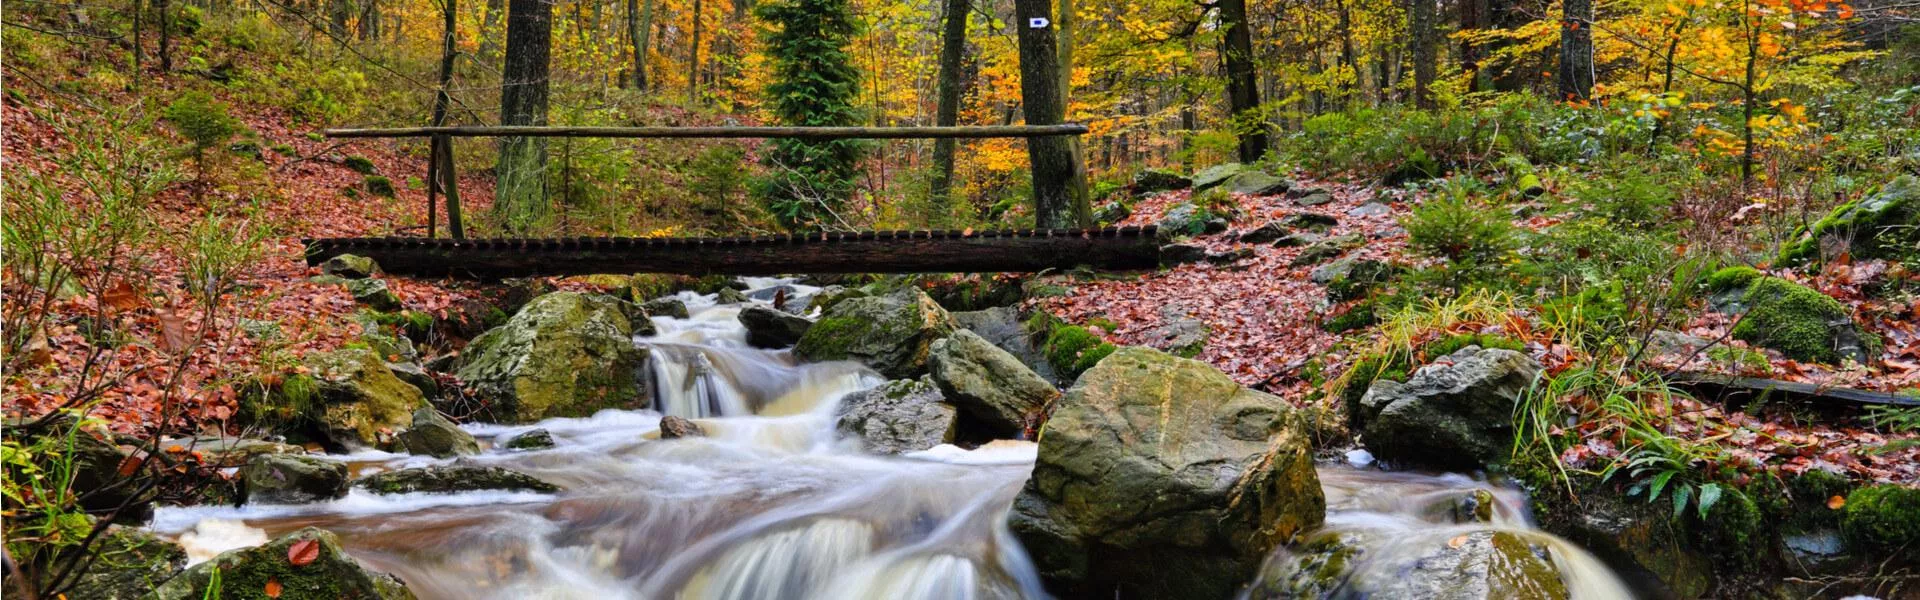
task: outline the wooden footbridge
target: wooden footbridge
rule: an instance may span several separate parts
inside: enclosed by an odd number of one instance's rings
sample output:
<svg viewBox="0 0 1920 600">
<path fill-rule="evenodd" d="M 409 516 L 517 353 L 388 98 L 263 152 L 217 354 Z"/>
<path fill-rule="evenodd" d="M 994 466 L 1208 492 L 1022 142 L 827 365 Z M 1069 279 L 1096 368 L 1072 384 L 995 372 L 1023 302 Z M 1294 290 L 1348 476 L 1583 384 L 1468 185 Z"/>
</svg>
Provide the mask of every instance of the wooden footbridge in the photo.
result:
<svg viewBox="0 0 1920 600">
<path fill-rule="evenodd" d="M 325 135 L 336 138 L 430 137 L 427 237 L 337 238 L 305 240 L 307 262 L 313 266 L 339 254 L 353 254 L 371 257 L 388 273 L 411 276 L 492 279 L 510 277 L 649 272 L 684 274 L 766 275 L 798 273 L 1023 272 L 1084 266 L 1108 270 L 1149 269 L 1161 263 L 1155 228 L 846 232 L 747 237 L 651 238 L 603 237 L 528 239 L 466 239 L 462 228 L 450 137 L 753 138 L 847 139 L 1020 138 L 1085 134 L 1085 125 L 1058 125 L 974 127 L 691 127 L 687 128 L 525 127 L 443 127 L 327 130 Z M 450 239 L 436 238 L 437 196 L 445 194 Z"/>
</svg>

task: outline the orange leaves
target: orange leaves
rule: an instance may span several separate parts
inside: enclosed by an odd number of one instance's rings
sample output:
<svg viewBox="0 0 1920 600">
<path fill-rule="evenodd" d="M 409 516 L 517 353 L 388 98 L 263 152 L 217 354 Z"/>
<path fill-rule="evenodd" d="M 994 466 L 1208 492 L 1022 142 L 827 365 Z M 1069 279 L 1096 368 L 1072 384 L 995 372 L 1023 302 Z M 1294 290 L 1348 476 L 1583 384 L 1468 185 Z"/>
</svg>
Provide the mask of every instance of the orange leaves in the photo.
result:
<svg viewBox="0 0 1920 600">
<path fill-rule="evenodd" d="M 294 566 L 301 567 L 311 564 L 318 558 L 320 549 L 316 540 L 310 538 L 297 541 L 288 548 L 287 557 L 289 563 Z"/>
<path fill-rule="evenodd" d="M 269 598 L 279 598 L 283 591 L 283 585 L 275 578 L 270 578 L 263 587 L 263 593 Z"/>
<path fill-rule="evenodd" d="M 1843 496 L 1835 495 L 1828 499 L 1826 504 L 1829 509 L 1834 510 L 1841 510 L 1846 504 L 1846 500 Z"/>
<path fill-rule="evenodd" d="M 105 304 L 116 312 L 122 312 L 132 310 L 145 305 L 138 291 L 130 284 L 125 279 L 117 281 L 104 292 L 101 299 Z"/>
</svg>

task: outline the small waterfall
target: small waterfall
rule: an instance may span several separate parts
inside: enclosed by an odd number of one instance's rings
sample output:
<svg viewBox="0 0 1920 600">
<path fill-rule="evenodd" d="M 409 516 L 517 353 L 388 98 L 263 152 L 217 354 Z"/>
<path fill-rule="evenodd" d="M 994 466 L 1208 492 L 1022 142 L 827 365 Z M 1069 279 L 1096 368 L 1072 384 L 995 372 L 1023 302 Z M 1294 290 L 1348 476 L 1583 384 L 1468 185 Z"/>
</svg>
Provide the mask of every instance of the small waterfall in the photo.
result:
<svg viewBox="0 0 1920 600">
<path fill-rule="evenodd" d="M 738 545 L 692 578 L 676 596 L 686 600 L 752 600 L 766 598 L 800 598 L 809 596 L 829 582 L 845 567 L 869 555 L 875 547 L 875 532 L 872 526 L 862 521 L 839 518 L 823 518 L 798 527 L 772 532 Z"/>
</svg>

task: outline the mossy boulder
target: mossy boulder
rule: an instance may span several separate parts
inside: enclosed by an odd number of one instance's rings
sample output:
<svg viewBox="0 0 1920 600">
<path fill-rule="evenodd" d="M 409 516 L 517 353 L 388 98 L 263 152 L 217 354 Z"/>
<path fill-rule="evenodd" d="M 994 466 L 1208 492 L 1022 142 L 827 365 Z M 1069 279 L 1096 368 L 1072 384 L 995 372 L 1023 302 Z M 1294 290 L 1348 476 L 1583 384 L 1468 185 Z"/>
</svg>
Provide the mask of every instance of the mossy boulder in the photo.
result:
<svg viewBox="0 0 1920 600">
<path fill-rule="evenodd" d="M 345 463 L 320 457 L 284 454 L 271 454 L 252 457 L 239 472 L 245 502 L 269 504 L 298 504 L 316 502 L 344 497 L 348 487 L 348 470 Z"/>
<path fill-rule="evenodd" d="M 1505 349 L 1489 349 L 1474 345 L 1457 350 L 1415 371 L 1405 383 L 1382 379 L 1374 381 L 1358 404 L 1365 428 L 1362 442 L 1378 458 L 1398 465 L 1468 470 L 1503 462 L 1512 446 L 1513 416 L 1520 394 L 1530 387 L 1542 366 L 1523 353 Z"/>
<path fill-rule="evenodd" d="M 1117 350 L 1116 346 L 1095 335 L 1087 328 L 1071 325 L 1061 325 L 1051 329 L 1044 342 L 1043 351 L 1048 362 L 1064 381 L 1071 381 Z"/>
<path fill-rule="evenodd" d="M 1157 169 L 1146 169 L 1135 174 L 1128 187 L 1128 191 L 1136 195 L 1141 195 L 1186 188 L 1193 185 L 1193 181 L 1184 175 L 1170 171 Z"/>
<path fill-rule="evenodd" d="M 444 458 L 478 454 L 480 450 L 477 440 L 431 407 L 422 407 L 412 414 L 410 427 L 398 435 L 398 439 L 409 453 Z"/>
<path fill-rule="evenodd" d="M 1133 598 L 1229 598 L 1279 542 L 1321 525 L 1326 507 L 1301 418 L 1280 398 L 1246 388 L 1207 364 L 1143 348 L 1129 347 L 1118 350 L 1082 375 L 1041 428 L 1033 476 L 1017 498 L 1010 519 L 1011 527 L 1031 556 L 1051 592 L 1064 597 L 1113 597 L 1118 590 Z"/>
<path fill-rule="evenodd" d="M 861 287 L 847 287 L 836 285 L 831 285 L 822 289 L 813 296 L 806 308 L 809 312 L 817 309 L 824 312 L 842 301 L 854 298 L 867 297 L 873 295 Z"/>
<path fill-rule="evenodd" d="M 506 448 L 514 450 L 533 450 L 551 448 L 555 446 L 555 442 L 550 432 L 545 429 L 533 429 L 507 439 L 503 444 Z"/>
<path fill-rule="evenodd" d="M 380 356 L 368 349 L 348 348 L 309 356 L 306 362 L 312 377 L 312 390 L 283 390 L 286 400 L 297 403 L 305 402 L 304 414 L 333 447 L 374 447 L 390 440 L 391 434 L 408 425 L 414 410 L 426 406 L 425 397 L 418 388 L 399 379 Z"/>
<path fill-rule="evenodd" d="M 900 454 L 927 449 L 956 440 L 958 409 L 945 401 L 939 389 L 928 377 L 915 380 L 893 380 L 875 387 L 847 394 L 842 400 L 837 412 L 836 429 L 841 435 L 859 440 L 863 450 L 878 454 Z"/>
<path fill-rule="evenodd" d="M 640 305 L 648 315 L 685 319 L 690 318 L 689 310 L 682 300 L 672 297 L 663 297 L 647 300 Z"/>
<path fill-rule="evenodd" d="M 972 421 L 980 424 L 983 436 L 998 439 L 1018 439 L 1045 405 L 1060 394 L 1052 384 L 1027 367 L 1015 356 L 969 330 L 960 329 L 943 339 L 934 342 L 930 348 L 929 365 L 932 381 L 936 383 L 944 397 Z"/>
<path fill-rule="evenodd" d="M 384 280 L 367 278 L 348 280 L 345 285 L 348 291 L 357 303 L 379 311 L 396 311 L 402 308 L 401 300 L 389 288 L 388 284 Z"/>
<path fill-rule="evenodd" d="M 1240 163 L 1223 163 L 1197 172 L 1191 179 L 1191 185 L 1194 192 L 1198 193 L 1225 183 L 1234 176 L 1246 171 L 1248 167 Z"/>
<path fill-rule="evenodd" d="M 1230 225 L 1228 219 L 1194 202 L 1183 202 L 1168 209 L 1156 223 L 1157 235 L 1167 238 L 1194 236 L 1225 231 Z"/>
<path fill-rule="evenodd" d="M 1298 552 L 1288 554 L 1265 570 L 1248 592 L 1248 599 L 1355 597 L 1383 600 L 1556 600 L 1571 598 L 1569 588 L 1555 565 L 1548 541 L 1527 532 L 1488 529 L 1458 533 L 1389 536 L 1373 532 L 1345 531 L 1318 535 Z"/>
<path fill-rule="evenodd" d="M 1749 273 L 1748 269 L 1737 267 L 1715 273 L 1709 279 L 1710 285 L 1716 285 L 1716 305 L 1724 310 L 1744 313 L 1731 332 L 1732 337 L 1759 346 L 1779 351 L 1782 355 L 1798 361 L 1837 364 L 1847 359 L 1863 363 L 1878 355 L 1878 340 L 1855 324 L 1850 309 L 1839 301 L 1815 290 L 1780 278 Z"/>
<path fill-rule="evenodd" d="M 455 373 L 472 392 L 493 403 L 493 414 L 504 422 L 525 423 L 552 417 L 581 417 L 608 408 L 639 408 L 647 405 L 649 393 L 640 386 L 635 375 L 647 359 L 647 352 L 634 344 L 635 324 L 629 319 L 629 303 L 609 296 L 576 292 L 556 292 L 536 298 L 501 326 L 482 334 L 468 346 Z"/>
<path fill-rule="evenodd" d="M 1848 495 L 1842 522 L 1842 531 L 1848 540 L 1860 548 L 1878 552 L 1904 551 L 1911 552 L 1920 547 L 1920 489 L 1891 484 L 1880 484 L 1861 488 Z"/>
<path fill-rule="evenodd" d="M 67 598 L 98 600 L 136 600 L 180 572 L 185 567 L 186 553 L 180 546 L 139 529 L 111 526 L 94 548 L 95 555 L 92 562 L 76 578 L 73 586 L 65 592 Z"/>
<path fill-rule="evenodd" d="M 748 345 L 759 348 L 776 349 L 784 348 L 795 345 L 813 324 L 812 320 L 766 306 L 754 305 L 745 308 L 738 313 L 737 320 L 746 328 Z"/>
<path fill-rule="evenodd" d="M 1265 196 L 1283 194 L 1289 190 L 1292 184 L 1288 179 L 1270 174 L 1264 171 L 1256 170 L 1248 170 L 1235 175 L 1223 185 L 1233 193 L 1257 196 Z"/>
<path fill-rule="evenodd" d="M 345 279 L 363 279 L 371 277 L 380 272 L 377 264 L 372 258 L 351 254 L 341 254 L 332 257 L 321 263 L 319 268 L 323 274 L 336 276 Z"/>
<path fill-rule="evenodd" d="M 353 486 L 378 494 L 437 493 L 455 493 L 485 490 L 548 493 L 560 491 L 558 486 L 523 473 L 499 467 L 466 465 L 454 465 L 402 469 L 374 474 L 355 481 Z"/>
<path fill-rule="evenodd" d="M 1780 253 L 1779 262 L 1785 264 L 1804 262 L 1843 251 L 1855 259 L 1871 259 L 1910 260 L 1920 259 L 1920 179 L 1912 175 L 1901 175 L 1885 185 L 1874 194 L 1839 207 L 1801 233 L 1797 240 L 1785 246 Z"/>
<path fill-rule="evenodd" d="M 232 550 L 192 567 L 154 590 L 146 598 L 153 600 L 199 600 L 203 598 L 269 598 L 264 591 L 274 583 L 280 589 L 279 600 L 411 600 L 415 597 L 400 580 L 390 575 L 367 570 L 348 556 L 333 533 L 307 526 L 261 546 Z M 295 545 L 311 550 L 314 557 L 311 561 L 290 560 Z"/>
<path fill-rule="evenodd" d="M 834 304 L 800 339 L 794 350 L 796 356 L 809 361 L 856 360 L 892 379 L 914 378 L 927 372 L 927 356 L 934 341 L 947 336 L 958 328 L 951 316 L 928 296 L 916 288 L 908 287 L 886 295 L 844 299 Z"/>
</svg>

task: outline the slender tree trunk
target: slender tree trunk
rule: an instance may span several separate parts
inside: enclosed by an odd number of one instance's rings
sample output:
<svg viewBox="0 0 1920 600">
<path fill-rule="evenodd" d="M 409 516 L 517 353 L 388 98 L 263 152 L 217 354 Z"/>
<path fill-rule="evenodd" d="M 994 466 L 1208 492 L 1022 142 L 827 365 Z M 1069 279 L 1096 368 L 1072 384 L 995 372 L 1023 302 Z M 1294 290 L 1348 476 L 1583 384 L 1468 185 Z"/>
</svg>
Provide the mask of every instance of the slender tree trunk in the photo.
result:
<svg viewBox="0 0 1920 600">
<path fill-rule="evenodd" d="M 1477 92 L 1485 89 L 1484 77 L 1480 72 L 1482 58 L 1480 46 L 1472 41 L 1462 40 L 1459 47 L 1460 60 L 1467 77 L 1467 92 Z M 1458 3 L 1460 27 L 1462 31 L 1485 29 L 1489 27 L 1488 18 L 1488 0 L 1462 0 Z"/>
<path fill-rule="evenodd" d="M 1756 84 L 1758 52 L 1758 30 L 1757 17 L 1753 15 L 1750 2 L 1743 1 L 1740 15 L 1745 36 L 1746 51 L 1744 75 L 1741 87 L 1743 102 L 1743 144 L 1741 160 L 1742 193 L 1750 192 L 1756 153 L 1754 142 L 1753 122 L 1757 100 Z"/>
<path fill-rule="evenodd" d="M 1058 0 L 1058 5 L 1054 15 L 1056 19 L 1060 94 L 1063 121 L 1068 115 L 1067 110 L 1071 108 L 1072 90 L 1074 32 L 1077 20 L 1074 0 Z M 1090 202 L 1086 171 L 1085 151 L 1082 138 L 1078 136 L 1063 137 L 1069 144 L 1073 169 L 1070 197 L 1082 203 Z M 1091 226 L 1091 207 L 1087 206 L 1089 218 L 1082 226 Z"/>
<path fill-rule="evenodd" d="M 1021 74 L 1022 108 L 1026 123 L 1032 125 L 1060 124 L 1064 121 L 1065 99 L 1061 97 L 1059 54 L 1050 0 L 1015 0 L 1019 63 Z M 1036 225 L 1041 228 L 1063 228 L 1091 224 L 1091 211 L 1085 196 L 1075 198 L 1073 181 L 1080 167 L 1074 163 L 1072 147 L 1067 139 L 1057 136 L 1027 138 Z"/>
<path fill-rule="evenodd" d="M 971 8 L 969 0 L 945 0 L 945 11 L 938 79 L 937 103 L 935 121 L 936 126 L 955 126 L 963 94 L 961 78 L 969 13 Z M 954 169 L 955 139 L 938 139 L 934 141 L 932 158 L 935 168 L 929 192 L 934 202 L 943 205 L 949 200 Z"/>
<path fill-rule="evenodd" d="M 1434 105 L 1431 87 L 1435 79 L 1437 70 L 1437 24 L 1435 0 L 1411 0 L 1408 22 L 1410 30 L 1408 37 L 1411 46 L 1414 77 L 1414 87 L 1412 94 L 1415 106 L 1424 109 L 1432 109 Z"/>
<path fill-rule="evenodd" d="M 693 0 L 692 7 L 692 16 L 693 20 L 691 44 L 688 65 L 688 100 L 689 105 L 698 103 L 700 60 L 700 47 L 702 35 L 702 0 Z"/>
<path fill-rule="evenodd" d="M 1337 5 L 1338 26 L 1341 39 L 1341 48 L 1340 61 L 1342 76 L 1341 86 L 1342 94 L 1341 105 L 1343 109 L 1350 108 L 1354 95 L 1355 84 L 1360 77 L 1361 73 L 1356 61 L 1351 22 L 1351 13 L 1347 0 L 1338 0 Z"/>
<path fill-rule="evenodd" d="M 481 33 L 480 54 L 489 58 L 498 57 L 500 49 L 495 32 L 499 26 L 500 16 L 506 11 L 505 0 L 487 0 L 485 16 L 483 22 L 483 29 Z"/>
<path fill-rule="evenodd" d="M 157 14 L 159 34 L 157 56 L 158 54 L 159 67 L 162 73 L 170 72 L 172 67 L 171 56 L 171 39 L 172 29 L 171 0 L 154 0 L 154 4 Z"/>
<path fill-rule="evenodd" d="M 361 0 L 363 3 L 358 30 L 358 36 L 361 41 L 379 40 L 381 26 L 378 0 Z"/>
<path fill-rule="evenodd" d="M 347 26 L 351 18 L 352 5 L 350 0 L 331 0 L 329 4 L 330 17 L 329 26 L 329 32 L 335 37 L 343 38 L 348 35 Z"/>
<path fill-rule="evenodd" d="M 1593 18 L 1592 0 L 1564 0 L 1557 84 L 1559 97 L 1562 101 L 1575 102 L 1587 100 L 1591 95 L 1594 73 L 1591 27 Z"/>
<path fill-rule="evenodd" d="M 1257 115 L 1260 101 L 1253 59 L 1250 24 L 1247 17 L 1245 0 L 1218 0 L 1222 25 L 1226 28 L 1222 57 L 1227 78 L 1228 105 L 1234 121 L 1233 127 L 1239 138 L 1238 156 L 1241 162 L 1249 163 L 1259 160 L 1267 151 L 1266 123 Z"/>
<path fill-rule="evenodd" d="M 429 192 L 436 188 L 446 195 L 449 232 L 453 238 L 460 239 L 464 237 L 456 175 L 453 170 L 450 158 L 452 151 L 452 140 L 445 136 L 437 136 L 433 139 L 434 151 L 430 153 L 434 172 L 429 183 Z M 444 0 L 442 54 L 438 78 L 438 86 L 432 111 L 432 125 L 437 127 L 445 125 L 451 102 L 449 91 L 456 57 L 457 15 L 457 0 Z M 430 198 L 429 206 L 431 223 L 432 202 Z"/>
<path fill-rule="evenodd" d="M 633 56 L 632 70 L 633 76 L 632 82 L 636 91 L 645 92 L 648 86 L 647 71 L 647 60 L 651 29 L 654 0 L 627 0 L 628 20 L 628 34 Z"/>
<path fill-rule="evenodd" d="M 503 71 L 501 125 L 543 125 L 547 124 L 549 77 L 553 6 L 551 0 L 509 0 L 506 51 Z M 546 168 L 547 156 L 545 139 L 536 137 L 502 137 L 496 172 L 495 210 L 510 231 L 526 231 L 547 212 Z"/>
<path fill-rule="evenodd" d="M 142 15 L 146 7 L 142 0 L 132 0 L 132 34 L 131 38 L 132 60 L 132 71 L 137 90 L 138 83 L 141 79 L 142 65 L 144 60 L 142 47 L 143 21 Z"/>
</svg>

